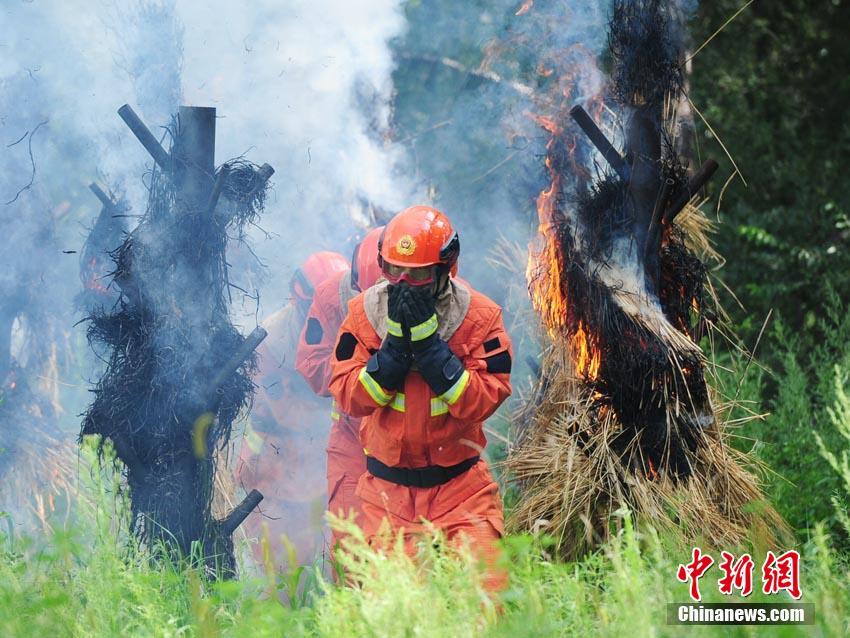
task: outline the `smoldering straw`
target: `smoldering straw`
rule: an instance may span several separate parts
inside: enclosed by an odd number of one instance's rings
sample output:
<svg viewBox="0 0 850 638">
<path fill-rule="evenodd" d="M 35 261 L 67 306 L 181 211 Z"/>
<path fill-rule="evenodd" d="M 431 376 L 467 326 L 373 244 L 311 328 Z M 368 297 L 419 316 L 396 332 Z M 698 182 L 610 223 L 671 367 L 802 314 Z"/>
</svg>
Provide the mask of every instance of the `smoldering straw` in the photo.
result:
<svg viewBox="0 0 850 638">
<path fill-rule="evenodd" d="M 681 529 L 687 539 L 704 539 L 716 546 L 740 543 L 751 531 L 766 541 L 788 533 L 782 518 L 764 501 L 753 461 L 730 446 L 724 419 L 729 409 L 706 382 L 711 367 L 697 344 L 722 314 L 712 293 L 704 260 L 717 254 L 710 251 L 709 225 L 694 198 L 717 167 L 712 161 L 695 171 L 678 151 L 675 106 L 681 93 L 685 34 L 670 13 L 676 5 L 653 0 L 631 2 L 615 1 L 609 26 L 610 83 L 592 102 L 596 112 L 616 113 L 624 144 L 620 155 L 580 106 L 571 110 L 581 129 L 571 126 L 563 109 L 539 119 L 551 134 L 545 163 L 552 183 L 537 199 L 542 241 L 530 258 L 529 287 L 549 338 L 535 390 L 515 419 L 515 443 L 506 463 L 522 495 L 510 521 L 512 529 L 542 529 L 555 537 L 559 554 L 574 558 L 605 539 L 623 508 L 640 521 L 661 528 Z M 596 181 L 586 179 L 593 171 L 573 171 L 573 166 L 589 157 L 580 153 L 587 145 L 582 130 L 608 164 Z"/>
</svg>

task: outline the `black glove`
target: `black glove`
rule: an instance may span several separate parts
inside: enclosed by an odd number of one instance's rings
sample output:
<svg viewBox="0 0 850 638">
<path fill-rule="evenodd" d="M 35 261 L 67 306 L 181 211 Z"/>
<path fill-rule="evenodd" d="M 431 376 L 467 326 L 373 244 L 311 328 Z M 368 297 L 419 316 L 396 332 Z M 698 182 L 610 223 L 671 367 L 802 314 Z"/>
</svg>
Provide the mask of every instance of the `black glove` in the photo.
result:
<svg viewBox="0 0 850 638">
<path fill-rule="evenodd" d="M 382 345 L 380 349 L 371 356 L 367 362 L 366 371 L 373 379 L 385 389 L 399 391 L 403 389 L 405 379 L 412 363 L 412 357 L 410 353 L 397 350 L 388 338 Z"/>
<path fill-rule="evenodd" d="M 414 352 L 426 349 L 436 337 L 438 322 L 434 298 L 429 285 L 416 287 L 406 286 L 401 293 L 401 305 L 404 321 L 409 331 L 410 347 Z"/>
<path fill-rule="evenodd" d="M 403 320 L 402 304 L 403 292 L 402 287 L 395 285 L 388 286 L 387 319 L 388 333 L 379 350 L 371 356 L 367 363 L 366 370 L 373 379 L 385 389 L 399 391 L 404 388 L 404 381 L 412 363 L 412 356 L 406 330 Z"/>
<path fill-rule="evenodd" d="M 459 381 L 465 370 L 461 361 L 451 350 L 448 345 L 437 333 L 438 323 L 435 308 L 435 302 L 429 287 L 418 289 L 412 287 L 405 291 L 402 303 L 406 320 L 410 326 L 413 357 L 421 374 L 431 388 L 438 396 L 444 394 Z"/>
<path fill-rule="evenodd" d="M 387 312 L 387 340 L 392 342 L 393 346 L 398 350 L 402 352 L 409 352 L 409 330 L 406 324 L 402 304 L 404 298 L 405 292 L 409 287 L 405 284 L 400 284 L 396 285 L 389 285 L 387 288 L 388 293 Z"/>
</svg>

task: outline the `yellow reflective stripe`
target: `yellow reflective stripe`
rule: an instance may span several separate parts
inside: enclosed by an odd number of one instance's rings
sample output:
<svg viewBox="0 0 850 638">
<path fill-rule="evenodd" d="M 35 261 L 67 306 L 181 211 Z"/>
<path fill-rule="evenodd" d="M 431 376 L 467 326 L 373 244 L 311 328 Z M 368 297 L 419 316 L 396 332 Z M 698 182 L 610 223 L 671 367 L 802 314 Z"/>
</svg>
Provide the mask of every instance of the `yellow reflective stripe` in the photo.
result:
<svg viewBox="0 0 850 638">
<path fill-rule="evenodd" d="M 439 397 L 432 397 L 430 403 L 430 415 L 433 417 L 442 415 L 448 413 L 448 404 L 444 400 Z"/>
<path fill-rule="evenodd" d="M 435 313 L 426 321 L 410 329 L 412 341 L 419 341 L 428 338 L 436 332 L 438 327 L 438 321 L 436 313 Z"/>
<path fill-rule="evenodd" d="M 400 412 L 405 412 L 405 397 L 404 393 L 397 392 L 389 406 L 393 409 Z"/>
<path fill-rule="evenodd" d="M 376 403 L 380 406 L 385 406 L 392 400 L 392 395 L 385 392 L 382 388 L 367 371 L 364 365 L 359 375 L 359 379 L 365 390 Z"/>
<path fill-rule="evenodd" d="M 393 320 L 388 317 L 387 320 L 387 329 L 389 334 L 398 337 L 403 337 L 403 333 L 402 326 L 399 322 Z"/>
<path fill-rule="evenodd" d="M 339 412 L 335 401 L 336 400 L 332 401 L 331 410 L 331 417 L 333 421 L 338 421 L 341 417 L 340 412 Z"/>
<path fill-rule="evenodd" d="M 441 395 L 441 398 L 449 405 L 453 405 L 458 401 L 468 385 L 470 377 L 468 370 L 464 370 L 461 376 L 450 389 Z"/>
</svg>

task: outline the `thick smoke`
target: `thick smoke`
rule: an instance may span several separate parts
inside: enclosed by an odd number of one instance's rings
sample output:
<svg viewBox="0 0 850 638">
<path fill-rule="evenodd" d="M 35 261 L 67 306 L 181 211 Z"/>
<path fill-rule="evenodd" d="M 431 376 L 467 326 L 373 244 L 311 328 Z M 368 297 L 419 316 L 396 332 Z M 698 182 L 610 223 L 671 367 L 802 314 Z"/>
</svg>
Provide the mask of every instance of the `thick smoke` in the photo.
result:
<svg viewBox="0 0 850 638">
<path fill-rule="evenodd" d="M 259 311 L 250 297 L 241 305 L 234 294 L 235 311 L 244 311 L 240 327 L 247 334 L 256 321 L 289 302 L 288 279 L 301 260 L 314 250 L 327 249 L 349 254 L 353 241 L 367 224 L 367 205 L 396 211 L 414 197 L 415 181 L 405 177 L 402 148 L 388 144 L 393 62 L 388 42 L 402 34 L 406 25 L 398 1 L 244 3 L 194 0 L 70 0 L 66 2 L 4 3 L 0 10 L 0 88 L 3 107 L 0 123 L 4 153 L 0 194 L 4 203 L 21 191 L 14 208 L 0 203 L 4 238 L 15 241 L 15 254 L 4 249 L 2 285 L 28 280 L 23 311 L 15 310 L 11 320 L 19 334 L 36 310 L 48 309 L 59 330 L 50 332 L 43 325 L 17 337 L 17 358 L 23 361 L 34 351 L 47 353 L 54 380 L 61 382 L 62 431 L 73 437 L 99 368 L 88 352 L 72 299 L 80 289 L 78 254 L 101 208 L 86 186 L 95 179 L 124 197 L 132 216 L 145 210 L 152 160 L 115 113 L 123 103 L 131 103 L 157 137 L 164 136 L 179 103 L 218 108 L 216 163 L 241 156 L 276 168 L 265 216 L 250 237 L 265 269 L 259 268 L 250 251 L 234 246 L 229 255 L 232 278 L 261 299 Z M 1 416 L 0 430 L 18 432 L 20 428 Z M 45 376 L 42 365 L 25 370 L 34 380 Z M 0 510 L 8 509 L 6 497 L 0 492 Z M 127 219 L 130 230 L 137 219 Z"/>
<path fill-rule="evenodd" d="M 131 103 L 155 133 L 161 135 L 181 97 L 185 104 L 218 107 L 217 163 L 244 154 L 275 166 L 275 195 L 262 226 L 276 239 L 259 242 L 258 252 L 270 272 L 266 313 L 285 300 L 290 268 L 314 249 L 340 249 L 347 254 L 365 202 L 395 210 L 411 201 L 416 189 L 403 173 L 403 150 L 388 143 L 393 62 L 388 42 L 402 35 L 406 24 L 397 0 L 347 2 L 253 2 L 250 6 L 217 0 L 102 1 L 95 4 L 78 0 L 60 3 L 22 3 L 2 8 L 0 39 L 7 53 L 0 61 L 0 78 L 19 72 L 28 73 L 39 88 L 56 137 L 76 140 L 74 159 L 79 176 L 102 177 L 110 186 L 126 188 L 133 208 L 141 210 L 146 199 L 140 181 L 150 160 L 114 112 L 124 102 Z M 86 196 L 86 203 L 94 210 L 97 204 Z"/>
<path fill-rule="evenodd" d="M 264 0 L 247 7 L 231 2 L 178 2 L 178 14 L 187 27 L 185 37 L 184 92 L 188 104 L 217 106 L 219 119 L 218 161 L 245 153 L 275 167 L 274 192 L 261 225 L 275 239 L 256 243 L 259 256 L 268 265 L 270 278 L 261 293 L 264 315 L 276 309 L 286 300 L 292 267 L 314 250 L 336 250 L 350 255 L 350 240 L 356 231 L 357 210 L 364 201 L 395 211 L 408 203 L 415 188 L 403 172 L 402 150 L 387 143 L 390 112 L 392 59 L 388 42 L 402 34 L 405 24 L 397 0 L 365 0 L 342 3 L 331 0 L 287 2 Z"/>
<path fill-rule="evenodd" d="M 176 14 L 176 0 L 142 0 L 130 2 L 116 4 L 107 14 L 105 22 L 115 41 L 114 61 L 117 66 L 126 73 L 134 89 L 135 105 L 141 117 L 153 123 L 160 124 L 168 122 L 176 112 L 182 96 L 182 65 L 184 28 Z"/>
<path fill-rule="evenodd" d="M 538 0 L 524 13 L 519 1 L 404 3 L 399 0 L 257 0 L 249 3 L 218 0 L 55 0 L 44 2 L 4 2 L 0 8 L 0 141 L 11 160 L 2 162 L 0 220 L 14 224 L 17 247 L 38 284 L 29 291 L 28 307 L 49 309 L 66 334 L 52 338 L 68 355 L 56 375 L 64 382 L 65 430 L 74 433 L 92 375 L 91 362 L 79 354 L 85 350 L 71 299 L 79 287 L 76 256 L 61 253 L 80 249 L 100 207 L 85 187 L 94 178 L 125 194 L 132 213 L 145 210 L 151 159 L 116 115 L 117 107 L 130 102 L 157 136 L 163 135 L 178 104 L 218 108 L 216 163 L 240 156 L 276 168 L 264 216 L 249 235 L 263 268 L 245 248 L 229 251 L 232 278 L 250 294 L 259 293 L 260 307 L 248 296 L 233 303 L 243 332 L 288 302 L 290 275 L 312 250 L 336 250 L 346 255 L 368 221 L 369 205 L 393 212 L 411 203 L 429 201 L 444 209 L 457 224 L 462 240 L 461 275 L 518 314 L 525 309 L 524 251 L 511 255 L 515 267 L 507 276 L 487 261 L 502 236 L 523 247 L 535 231 L 534 198 L 547 181 L 541 160 L 548 137 L 529 115 L 546 115 L 555 82 L 564 82 L 577 102 L 598 92 L 598 57 L 604 48 L 609 2 Z M 24 215 L 3 204 L 31 181 L 28 134 L 32 137 L 34 183 L 20 195 L 43 215 Z M 564 80 L 564 54 L 578 75 Z M 0 279 L 19 267 L 5 259 Z M 534 351 L 518 347 L 519 361 Z M 54 238 L 44 241 L 47 226 Z"/>
</svg>

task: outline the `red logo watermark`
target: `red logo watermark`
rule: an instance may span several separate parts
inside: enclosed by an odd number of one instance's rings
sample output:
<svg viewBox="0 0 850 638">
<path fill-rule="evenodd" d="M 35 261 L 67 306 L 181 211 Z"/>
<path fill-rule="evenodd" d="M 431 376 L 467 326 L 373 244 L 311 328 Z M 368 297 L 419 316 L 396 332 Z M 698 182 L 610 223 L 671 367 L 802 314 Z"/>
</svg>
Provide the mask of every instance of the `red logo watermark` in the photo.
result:
<svg viewBox="0 0 850 638">
<path fill-rule="evenodd" d="M 720 593 L 727 595 L 731 595 L 734 589 L 739 590 L 742 596 L 746 597 L 752 593 L 753 585 L 753 578 L 754 562 L 751 556 L 746 553 L 736 560 L 735 556 L 729 552 L 723 551 L 721 554 L 723 561 L 718 565 L 725 575 L 718 582 Z"/>
<path fill-rule="evenodd" d="M 799 579 L 800 565 L 800 557 L 798 552 L 792 550 L 784 553 L 777 557 L 769 550 L 762 569 L 763 586 L 762 591 L 766 594 L 774 594 L 780 591 L 786 591 L 795 599 L 799 599 L 801 595 Z"/>
<path fill-rule="evenodd" d="M 677 572 L 677 579 L 681 582 L 686 582 L 690 581 L 690 595 L 693 600 L 700 601 L 701 597 L 699 590 L 699 580 L 711 566 L 715 562 L 711 556 L 702 554 L 700 548 L 694 547 L 692 553 L 692 561 L 684 565 L 679 565 Z"/>
<path fill-rule="evenodd" d="M 777 594 L 785 590 L 792 598 L 799 599 L 802 594 L 800 586 L 800 556 L 797 551 L 789 550 L 777 556 L 774 552 L 769 551 L 761 568 L 762 592 L 769 595 Z M 753 577 L 755 562 L 749 554 L 745 553 L 737 557 L 733 553 L 722 551 L 721 561 L 717 564 L 723 575 L 717 582 L 720 593 L 730 595 L 736 590 L 745 598 L 753 592 Z M 700 580 L 715 563 L 714 558 L 696 546 L 692 551 L 692 558 L 690 562 L 678 566 L 676 577 L 678 581 L 689 584 L 689 594 L 694 601 L 701 602 Z"/>
</svg>

